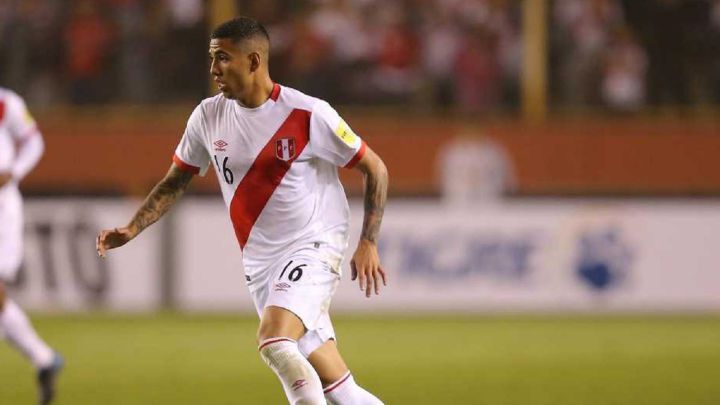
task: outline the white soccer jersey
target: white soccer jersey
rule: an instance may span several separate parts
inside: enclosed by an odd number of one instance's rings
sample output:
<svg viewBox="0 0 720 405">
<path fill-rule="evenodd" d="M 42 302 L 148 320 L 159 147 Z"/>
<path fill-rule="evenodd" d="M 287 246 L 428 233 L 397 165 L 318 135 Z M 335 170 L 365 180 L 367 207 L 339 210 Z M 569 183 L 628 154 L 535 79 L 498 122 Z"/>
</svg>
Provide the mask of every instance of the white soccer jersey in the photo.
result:
<svg viewBox="0 0 720 405">
<path fill-rule="evenodd" d="M 337 174 L 337 167 L 352 167 L 361 159 L 366 149 L 365 143 L 358 137 L 327 102 L 304 94 L 296 90 L 275 84 L 270 98 L 261 106 L 250 109 L 220 95 L 202 101 L 190 117 L 184 134 L 175 152 L 174 161 L 182 169 L 204 175 L 209 165 L 213 163 L 238 241 L 242 250 L 246 275 L 251 279 L 294 250 L 305 245 L 318 243 L 326 246 L 335 259 L 340 259 L 347 245 L 349 213 L 347 200 Z"/>
<path fill-rule="evenodd" d="M 22 200 L 16 183 L 33 168 L 43 153 L 43 142 L 36 128 L 35 121 L 29 113 L 22 98 L 13 92 L 0 87 L 0 173 L 10 173 L 13 179 L 0 187 L 0 280 L 13 280 L 22 261 L 23 241 L 22 237 L 23 223 Z"/>
<path fill-rule="evenodd" d="M 11 172 L 16 162 L 17 146 L 23 143 L 33 136 L 37 134 L 35 121 L 28 111 L 24 102 L 20 96 L 9 90 L 0 88 L 0 172 Z"/>
</svg>

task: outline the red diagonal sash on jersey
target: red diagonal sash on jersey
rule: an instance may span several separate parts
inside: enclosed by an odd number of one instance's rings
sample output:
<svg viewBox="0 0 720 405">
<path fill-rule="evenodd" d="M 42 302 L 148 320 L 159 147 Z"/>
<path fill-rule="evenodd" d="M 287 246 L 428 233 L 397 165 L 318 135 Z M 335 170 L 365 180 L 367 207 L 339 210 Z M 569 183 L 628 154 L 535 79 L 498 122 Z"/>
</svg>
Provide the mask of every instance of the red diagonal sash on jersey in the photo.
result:
<svg viewBox="0 0 720 405">
<path fill-rule="evenodd" d="M 241 247 L 245 246 L 252 228 L 275 190 L 279 185 L 293 162 L 302 152 L 309 141 L 310 111 L 295 109 L 290 114 L 270 140 L 263 148 L 244 177 L 238 185 L 230 205 L 230 214 L 236 236 Z M 294 139 L 294 154 L 289 160 L 283 160 L 277 157 L 277 142 L 284 138 Z"/>
</svg>

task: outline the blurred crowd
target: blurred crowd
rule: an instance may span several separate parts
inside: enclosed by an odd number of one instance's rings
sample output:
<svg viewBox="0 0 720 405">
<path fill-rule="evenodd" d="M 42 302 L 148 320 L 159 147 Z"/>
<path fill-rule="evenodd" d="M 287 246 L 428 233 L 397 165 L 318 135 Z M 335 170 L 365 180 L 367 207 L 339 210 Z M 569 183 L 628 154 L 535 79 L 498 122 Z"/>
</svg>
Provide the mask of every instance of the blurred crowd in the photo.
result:
<svg viewBox="0 0 720 405">
<path fill-rule="evenodd" d="M 551 38 L 551 87 L 554 103 L 563 106 L 602 106 L 619 111 L 632 111 L 649 105 L 688 106 L 720 103 L 720 0 L 553 0 Z"/>
<path fill-rule="evenodd" d="M 237 0 L 238 12 L 255 17 L 267 26 L 272 39 L 271 74 L 275 80 L 340 104 L 403 104 L 429 108 L 450 106 L 467 113 L 518 109 L 522 62 L 522 2 L 518 0 Z M 207 73 L 208 0 L 3 0 L 0 4 L 0 84 L 24 94 L 33 105 L 198 101 L 209 93 Z M 550 93 L 553 107 L 599 107 L 628 112 L 654 104 L 687 105 L 720 103 L 720 0 L 550 0 L 548 9 Z"/>
<path fill-rule="evenodd" d="M 0 4 L 0 83 L 24 95 L 32 104 L 41 106 L 57 103 L 88 104 L 119 102 L 141 103 L 203 97 L 207 88 L 205 76 L 206 46 L 206 25 L 203 1 L 81 0 L 3 0 Z"/>
</svg>

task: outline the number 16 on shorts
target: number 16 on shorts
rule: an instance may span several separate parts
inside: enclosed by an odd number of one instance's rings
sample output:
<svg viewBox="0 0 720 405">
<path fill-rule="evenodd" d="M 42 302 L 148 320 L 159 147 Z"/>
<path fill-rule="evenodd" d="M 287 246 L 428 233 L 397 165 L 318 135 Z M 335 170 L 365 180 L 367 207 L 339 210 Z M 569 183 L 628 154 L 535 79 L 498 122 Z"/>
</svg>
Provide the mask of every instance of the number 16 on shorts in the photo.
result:
<svg viewBox="0 0 720 405">
<path fill-rule="evenodd" d="M 287 275 L 287 280 L 294 282 L 299 281 L 303 274 L 303 267 L 308 266 L 305 264 L 297 264 Z M 288 269 L 294 264 L 294 260 L 290 260 L 287 265 L 283 269 L 278 278 L 279 281 L 281 281 L 285 275 Z"/>
</svg>

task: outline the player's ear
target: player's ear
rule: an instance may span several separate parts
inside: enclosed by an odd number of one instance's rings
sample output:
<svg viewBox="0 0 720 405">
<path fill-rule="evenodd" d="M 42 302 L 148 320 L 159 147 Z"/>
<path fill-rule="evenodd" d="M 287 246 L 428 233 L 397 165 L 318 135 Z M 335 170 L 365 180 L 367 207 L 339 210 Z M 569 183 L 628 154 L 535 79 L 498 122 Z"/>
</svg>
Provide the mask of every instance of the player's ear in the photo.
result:
<svg viewBox="0 0 720 405">
<path fill-rule="evenodd" d="M 250 72 L 253 73 L 259 69 L 261 62 L 261 57 L 259 53 L 257 52 L 251 52 L 248 56 L 248 57 L 250 61 Z"/>
</svg>

